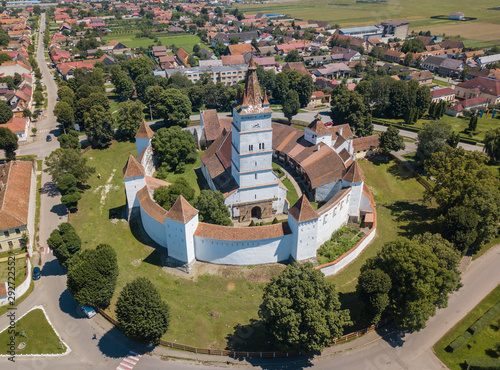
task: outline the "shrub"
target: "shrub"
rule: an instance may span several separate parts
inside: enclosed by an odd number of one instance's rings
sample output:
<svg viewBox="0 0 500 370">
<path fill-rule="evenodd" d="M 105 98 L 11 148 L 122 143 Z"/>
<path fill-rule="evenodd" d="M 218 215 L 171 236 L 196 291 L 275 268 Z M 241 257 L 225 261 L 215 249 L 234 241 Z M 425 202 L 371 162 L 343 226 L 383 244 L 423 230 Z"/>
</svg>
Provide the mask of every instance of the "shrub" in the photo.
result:
<svg viewBox="0 0 500 370">
<path fill-rule="evenodd" d="M 500 367 L 500 359 L 493 359 L 489 358 L 491 359 L 470 359 L 466 360 L 467 369 L 472 370 L 488 370 L 492 370 L 499 369 Z"/>
<path fill-rule="evenodd" d="M 455 351 L 462 347 L 469 339 L 472 335 L 469 331 L 465 331 L 463 334 L 458 337 L 446 347 L 446 351 L 453 353 Z"/>
<path fill-rule="evenodd" d="M 472 325 L 468 328 L 468 331 L 472 334 L 474 334 L 490 323 L 500 312 L 500 302 L 499 302 L 489 310 L 482 316 Z"/>
</svg>

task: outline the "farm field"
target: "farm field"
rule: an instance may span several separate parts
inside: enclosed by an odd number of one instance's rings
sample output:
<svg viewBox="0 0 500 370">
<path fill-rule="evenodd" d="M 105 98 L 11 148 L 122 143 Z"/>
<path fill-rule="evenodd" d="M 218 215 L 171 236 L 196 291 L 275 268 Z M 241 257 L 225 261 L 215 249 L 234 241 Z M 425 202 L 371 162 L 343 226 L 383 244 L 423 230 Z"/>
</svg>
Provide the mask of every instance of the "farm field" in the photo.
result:
<svg viewBox="0 0 500 370">
<path fill-rule="evenodd" d="M 102 38 L 106 43 L 112 40 L 116 40 L 131 48 L 141 47 L 146 48 L 150 45 L 156 45 L 153 39 L 147 38 L 135 38 L 135 32 L 128 33 L 112 33 Z M 192 49 L 195 44 L 202 43 L 198 36 L 193 35 L 189 34 L 182 34 L 180 35 L 176 35 L 162 36 L 158 37 L 162 44 L 163 45 L 168 46 L 174 44 L 179 47 L 181 47 L 188 52 L 191 53 Z"/>
<path fill-rule="evenodd" d="M 334 2 L 330 0 L 313 0 L 293 1 L 273 1 L 262 4 L 239 4 L 238 7 L 245 13 L 254 14 L 258 12 L 287 14 L 300 19 L 328 20 L 343 27 L 347 27 L 377 24 L 385 20 L 410 20 L 410 31 L 429 30 L 434 33 L 445 34 L 449 36 L 460 36 L 466 39 L 466 47 L 469 42 L 471 46 L 480 46 L 492 43 L 500 43 L 500 11 L 487 9 L 499 6 L 497 1 L 491 0 L 472 1 L 468 2 L 444 1 L 440 2 L 438 8 L 434 0 L 410 0 L 406 1 L 392 0 L 376 3 L 361 3 L 356 0 L 344 0 L 340 2 Z M 452 12 L 463 12 L 466 17 L 474 17 L 478 20 L 464 22 L 430 18 L 439 15 L 448 15 Z"/>
</svg>

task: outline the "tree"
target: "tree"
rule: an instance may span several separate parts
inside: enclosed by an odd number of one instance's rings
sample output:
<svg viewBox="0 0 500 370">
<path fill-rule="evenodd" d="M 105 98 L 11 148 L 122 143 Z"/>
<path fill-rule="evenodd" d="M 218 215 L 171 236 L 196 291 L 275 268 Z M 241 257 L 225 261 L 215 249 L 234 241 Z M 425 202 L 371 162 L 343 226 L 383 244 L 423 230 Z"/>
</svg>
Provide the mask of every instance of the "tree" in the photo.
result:
<svg viewBox="0 0 500 370">
<path fill-rule="evenodd" d="M 457 249 L 463 254 L 476 242 L 478 235 L 479 216 L 475 210 L 465 206 L 456 206 L 447 210 L 446 213 L 438 217 L 437 222 L 443 236 L 448 240 L 453 243 L 456 249 Z"/>
<path fill-rule="evenodd" d="M 71 174 L 63 174 L 59 179 L 56 185 L 57 188 L 62 195 L 61 199 L 61 203 L 65 205 L 69 209 L 67 210 L 73 211 L 77 209 L 77 205 L 79 200 L 81 199 L 81 195 L 77 188 L 77 181 L 75 177 Z"/>
<path fill-rule="evenodd" d="M 403 63 L 406 66 L 411 66 L 413 64 L 414 58 L 414 54 L 412 52 L 408 52 L 405 56 Z"/>
<path fill-rule="evenodd" d="M 425 46 L 423 42 L 419 39 L 418 38 L 414 38 L 405 41 L 401 49 L 402 52 L 405 53 L 411 52 L 414 53 L 420 53 L 425 50 Z"/>
<path fill-rule="evenodd" d="M 11 109 L 5 101 L 0 101 L 0 124 L 4 124 L 8 122 L 13 116 L 13 113 Z"/>
<path fill-rule="evenodd" d="M 35 91 L 33 94 L 34 99 L 36 106 L 41 106 L 43 103 L 45 99 L 42 92 L 40 91 Z M 0 116 L 1 114 L 1 109 L 0 111 Z M 1 103 L 0 105 L 1 107 Z"/>
<path fill-rule="evenodd" d="M 94 148 L 103 148 L 108 146 L 113 138 L 113 122 L 114 120 L 110 112 L 105 110 L 102 106 L 93 106 L 89 112 L 84 113 L 84 120 L 86 133 L 89 141 Z"/>
<path fill-rule="evenodd" d="M 435 186 L 425 192 L 426 199 L 434 199 L 438 206 L 438 216 L 444 216 L 439 219 L 442 224 L 446 224 L 450 227 L 457 227 L 457 237 L 450 238 L 450 240 L 463 240 L 465 236 L 468 244 L 472 238 L 470 228 L 475 225 L 477 236 L 473 242 L 467 246 L 477 250 L 498 234 L 498 224 L 500 220 L 500 182 L 486 164 L 487 156 L 479 152 L 467 152 L 461 147 L 453 149 L 449 147 L 443 151 L 435 153 L 424 163 L 427 174 L 435 179 Z M 455 207 L 466 207 L 459 210 L 467 212 L 469 220 L 465 222 L 455 214 L 458 210 L 451 211 Z M 442 233 L 449 238 L 454 230 L 448 229 Z M 464 244 L 458 248 L 466 248 Z"/>
<path fill-rule="evenodd" d="M 378 323 L 381 319 L 383 313 L 389 304 L 389 292 L 392 287 L 391 279 L 385 272 L 377 268 L 364 270 L 358 277 L 357 291 L 361 301 L 363 304 L 363 311 L 366 323 L 370 325 Z"/>
<path fill-rule="evenodd" d="M 380 134 L 379 145 L 380 149 L 387 154 L 393 151 L 397 151 L 405 149 L 405 145 L 403 137 L 399 134 L 399 130 L 393 126 L 389 126 L 388 129 Z"/>
<path fill-rule="evenodd" d="M 80 251 L 73 256 L 69 265 L 67 277 L 67 288 L 77 303 L 84 306 L 97 307 L 104 307 L 108 306 L 114 293 L 119 272 L 116 251 L 110 245 L 104 244 L 100 244 L 94 249 L 87 249 Z"/>
<path fill-rule="evenodd" d="M 302 75 L 298 86 L 294 87 L 294 90 L 297 91 L 299 99 L 300 105 L 302 107 L 306 107 L 309 103 L 311 99 L 312 93 L 314 90 L 314 83 L 311 76 L 309 74 L 307 75 Z"/>
<path fill-rule="evenodd" d="M 411 240 L 406 238 L 399 238 L 385 244 L 375 257 L 368 259 L 361 269 L 360 279 L 363 284 L 358 290 L 365 294 L 364 301 L 368 309 L 367 315 L 379 314 L 385 303 L 384 291 L 388 288 L 388 282 L 384 281 L 372 290 L 367 289 L 367 275 L 378 275 L 380 279 L 385 279 L 377 270 L 383 271 L 390 279 L 391 285 L 388 291 L 388 303 L 385 307 L 385 311 L 393 317 L 397 326 L 414 331 L 418 331 L 425 327 L 428 319 L 435 315 L 436 307 L 442 308 L 447 306 L 448 294 L 459 288 L 459 273 L 457 269 L 460 256 L 458 252 L 454 251 L 450 243 L 438 235 L 424 234 L 415 237 Z M 379 305 L 370 307 L 371 303 Z"/>
<path fill-rule="evenodd" d="M 349 90 L 343 83 L 336 88 L 332 94 L 331 105 L 331 118 L 335 124 L 348 124 L 355 129 L 365 117 L 366 107 L 363 98 L 359 92 Z"/>
<path fill-rule="evenodd" d="M 137 93 L 138 98 L 143 102 L 145 102 L 146 92 L 147 88 L 149 87 L 156 86 L 158 85 L 158 81 L 156 77 L 152 75 L 139 75 L 135 81 L 135 89 Z"/>
<path fill-rule="evenodd" d="M 116 303 L 116 313 L 120 330 L 126 335 L 144 344 L 158 344 L 160 339 L 168 329 L 170 321 L 170 311 L 169 307 L 161 298 L 160 294 L 149 279 L 143 277 L 139 277 L 126 285 L 121 292 Z"/>
<path fill-rule="evenodd" d="M 180 171 L 185 164 L 195 162 L 197 157 L 196 152 L 197 147 L 196 142 L 191 134 L 187 131 L 183 130 L 178 126 L 174 126 L 169 128 L 162 128 L 157 131 L 156 132 L 152 140 L 152 146 L 162 166 L 166 166 L 167 171 Z"/>
<path fill-rule="evenodd" d="M 359 121 L 357 126 L 355 128 L 355 134 L 360 137 L 362 137 L 369 136 L 373 134 L 373 130 L 372 115 L 368 112 L 365 117 Z"/>
<path fill-rule="evenodd" d="M 299 96 L 295 90 L 289 90 L 286 95 L 283 102 L 283 112 L 284 116 L 288 119 L 289 123 L 291 124 L 292 117 L 298 113 L 300 108 Z"/>
<path fill-rule="evenodd" d="M 119 65 L 114 65 L 111 69 L 111 80 L 115 88 L 115 93 L 125 100 L 132 98 L 134 91 L 134 84 L 131 78 L 127 74 Z"/>
<path fill-rule="evenodd" d="M 175 89 L 169 89 L 164 91 L 160 97 L 157 107 L 160 115 L 164 120 L 167 123 L 171 125 L 176 125 L 187 126 L 190 121 L 190 117 L 192 110 L 191 102 L 188 97 L 179 90 Z"/>
<path fill-rule="evenodd" d="M 193 206 L 199 210 L 199 220 L 202 222 L 219 225 L 227 226 L 231 226 L 233 225 L 230 218 L 230 213 L 224 202 L 224 197 L 220 191 L 202 190 L 200 194 L 196 199 Z"/>
<path fill-rule="evenodd" d="M 283 103 L 285 97 L 289 89 L 289 82 L 288 75 L 285 73 L 281 72 L 276 75 L 275 82 L 275 86 L 273 92 L 273 97 L 277 102 L 282 103 Z"/>
<path fill-rule="evenodd" d="M 500 129 L 496 128 L 498 129 L 493 129 L 486 132 L 485 137 L 483 141 L 484 145 L 484 150 L 489 157 L 492 162 L 498 162 L 500 159 Z M 474 125 L 477 125 L 477 116 L 476 119 Z M 473 118 L 475 117 L 471 117 L 471 123 Z M 469 128 L 472 127 L 470 123 Z"/>
<path fill-rule="evenodd" d="M 452 134 L 452 130 L 449 124 L 436 121 L 432 121 L 423 123 L 423 129 L 418 133 L 417 150 L 417 155 L 422 162 L 431 156 L 435 152 L 443 151 L 447 145 L 448 140 Z"/>
<path fill-rule="evenodd" d="M 45 158 L 45 164 L 47 168 L 43 171 L 50 174 L 53 181 L 57 183 L 62 175 L 69 173 L 75 177 L 79 183 L 85 183 L 90 176 L 95 172 L 95 168 L 87 165 L 87 159 L 81 156 L 80 151 L 75 149 L 68 149 L 58 148 L 52 152 L 49 156 Z"/>
<path fill-rule="evenodd" d="M 118 127 L 121 133 L 130 140 L 134 138 L 141 123 L 144 118 L 143 111 L 145 107 L 140 101 L 133 101 L 129 100 L 125 102 L 120 104 L 117 113 L 117 119 Z"/>
<path fill-rule="evenodd" d="M 57 118 L 58 122 L 60 122 L 65 130 L 72 130 L 74 127 L 74 123 L 75 119 L 74 115 L 74 111 L 70 104 L 65 101 L 58 101 L 54 108 L 54 114 Z"/>
<path fill-rule="evenodd" d="M 11 61 L 12 61 L 12 57 L 11 57 L 6 53 L 0 53 L 0 64 L 4 62 Z"/>
<path fill-rule="evenodd" d="M 67 86 L 62 86 L 58 88 L 57 94 L 60 101 L 60 102 L 64 102 L 68 103 L 73 108 L 76 102 L 75 99 L 75 94 L 73 90 L 69 87 Z"/>
<path fill-rule="evenodd" d="M 416 90 L 415 104 L 417 111 L 417 117 L 415 118 L 420 118 L 424 116 L 425 112 L 427 112 L 431 103 L 432 99 L 429 87 L 424 85 L 419 87 L 417 91 Z M 444 115 L 444 111 L 445 105 L 443 109 L 443 113 Z"/>
<path fill-rule="evenodd" d="M 58 260 L 58 261 L 61 266 L 68 267 L 71 259 L 81 248 L 81 240 L 76 231 L 71 224 L 66 222 L 59 225 L 57 229 L 54 229 L 47 240 L 47 245 L 52 250 L 54 255 Z"/>
<path fill-rule="evenodd" d="M 15 152 L 18 148 L 18 138 L 16 134 L 12 132 L 9 128 L 5 127 L 0 127 L 0 149 L 4 149 L 7 159 L 14 160 L 16 155 Z"/>
<path fill-rule="evenodd" d="M 230 42 L 231 45 L 235 45 L 239 43 L 240 41 L 239 37 L 235 36 L 233 37 L 231 37 L 229 42 Z"/>
<path fill-rule="evenodd" d="M 309 354 L 315 351 L 320 351 L 334 339 L 342 336 L 344 327 L 351 323 L 348 310 L 340 310 L 340 302 L 334 285 L 325 279 L 322 273 L 314 268 L 311 263 L 295 264 L 288 266 L 264 288 L 263 299 L 259 312 L 259 316 L 271 338 L 280 349 L 287 352 L 300 352 L 304 354 Z"/>
<path fill-rule="evenodd" d="M 468 130 L 472 132 L 475 132 L 477 128 L 478 122 L 478 118 L 475 114 L 474 116 L 471 116 L 469 121 Z"/>
<path fill-rule="evenodd" d="M 185 178 L 180 177 L 175 180 L 173 184 L 169 186 L 161 186 L 155 189 L 153 195 L 153 199 L 161 206 L 168 211 L 170 209 L 180 195 L 181 195 L 189 202 L 193 201 L 195 195 L 195 191 L 189 184 Z"/>
<path fill-rule="evenodd" d="M 302 61 L 302 57 L 296 49 L 292 49 L 285 57 L 285 62 L 300 62 Z"/>
<path fill-rule="evenodd" d="M 60 147 L 66 149 L 81 149 L 81 145 L 79 140 L 79 136 L 78 132 L 74 130 L 69 130 L 68 134 L 64 134 L 60 135 L 57 139 L 60 144 Z"/>
</svg>

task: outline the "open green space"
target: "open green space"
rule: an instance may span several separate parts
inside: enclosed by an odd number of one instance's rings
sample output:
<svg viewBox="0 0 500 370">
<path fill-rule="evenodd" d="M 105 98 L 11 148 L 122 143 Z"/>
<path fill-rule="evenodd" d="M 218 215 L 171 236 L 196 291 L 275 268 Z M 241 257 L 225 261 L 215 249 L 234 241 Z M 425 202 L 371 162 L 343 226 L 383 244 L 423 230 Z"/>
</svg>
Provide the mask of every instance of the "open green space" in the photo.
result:
<svg viewBox="0 0 500 370">
<path fill-rule="evenodd" d="M 393 161 L 360 160 L 359 162 L 365 173 L 365 182 L 369 187 L 376 203 L 377 217 L 377 235 L 370 245 L 346 268 L 335 275 L 327 278 L 336 285 L 343 307 L 350 309 L 354 325 L 346 331 L 358 330 L 364 326 L 360 320 L 360 306 L 356 291 L 357 280 L 362 266 L 368 258 L 375 256 L 385 243 L 394 239 L 399 236 L 409 237 L 426 231 L 435 232 L 429 223 L 432 219 L 432 211 L 422 202 L 424 189 L 404 166 Z"/>
<path fill-rule="evenodd" d="M 287 199 L 290 205 L 291 206 L 292 206 L 298 201 L 299 197 L 296 190 L 291 181 L 287 178 L 282 180 L 283 184 L 287 187 L 288 190 L 287 195 Z"/>
<path fill-rule="evenodd" d="M 118 214 L 124 211 L 126 203 L 122 172 L 129 154 L 136 155 L 135 143 L 113 142 L 110 148 L 103 150 L 91 150 L 84 154 L 90 166 L 96 166 L 96 173 L 101 173 L 101 180 L 93 175 L 88 182 L 90 188 L 84 192 L 79 205 L 79 211 L 71 216 L 71 221 L 81 238 L 83 248 L 95 247 L 98 243 L 107 243 L 116 248 L 120 272 L 116 291 L 110 306 L 107 310 L 113 317 L 117 297 L 124 285 L 139 276 L 149 277 L 171 307 L 171 326 L 162 339 L 200 347 L 220 348 L 243 346 L 248 343 L 247 349 L 252 348 L 259 349 L 266 348 L 258 324 L 253 324 L 253 320 L 257 320 L 264 285 L 284 267 L 283 265 L 237 267 L 209 265 L 201 263 L 196 264 L 196 271 L 189 275 L 174 269 L 162 268 L 161 248 L 156 250 L 155 245 L 143 232 L 135 220 L 130 224 L 123 218 L 113 220 L 109 214 Z M 254 334 L 250 342 L 245 333 L 233 335 L 237 324 L 252 325 Z"/>
<path fill-rule="evenodd" d="M 485 111 L 483 118 L 478 118 L 478 125 L 476 130 L 472 136 L 472 139 L 483 140 L 487 131 L 500 127 L 500 120 L 497 119 L 500 115 L 497 114 L 492 120 L 492 111 L 486 119 L 486 112 Z M 467 138 L 469 137 L 469 133 L 465 131 L 468 127 L 470 118 L 464 117 L 454 117 L 445 115 L 438 121 L 450 124 L 454 132 L 459 132 L 463 137 Z M 408 127 L 423 127 L 423 122 L 429 122 L 430 120 L 426 115 L 424 118 L 420 119 L 413 125 L 409 125 Z M 383 120 L 389 122 L 404 125 L 404 121 L 401 119 L 388 119 L 384 118 Z"/>
<path fill-rule="evenodd" d="M 498 358 L 500 353 L 496 347 L 500 341 L 500 315 L 498 315 L 485 327 L 471 337 L 465 345 L 451 353 L 447 352 L 445 349 L 449 344 L 466 330 L 486 312 L 498 302 L 500 301 L 500 284 L 484 299 L 463 319 L 452 329 L 434 346 L 434 352 L 446 366 L 453 370 L 466 369 L 465 361 L 468 359 L 481 358 L 485 359 L 490 358 Z"/>
<path fill-rule="evenodd" d="M 200 157 L 204 151 L 199 151 L 197 158 L 195 162 L 190 164 L 186 164 L 184 171 L 180 173 L 176 173 L 170 172 L 167 177 L 162 179 L 172 184 L 177 179 L 181 177 L 185 178 L 191 187 L 195 189 L 195 196 L 199 195 L 202 189 L 208 189 L 208 185 L 205 181 L 201 172 L 201 161 Z"/>
<path fill-rule="evenodd" d="M 41 309 L 35 309 L 26 314 L 24 317 L 16 321 L 15 332 L 15 338 L 16 354 L 60 354 L 65 352 L 66 348 L 59 340 L 54 330 L 47 320 L 44 313 Z M 6 330 L 0 333 L 0 354 L 8 354 L 10 337 L 14 335 Z M 17 349 L 20 343 L 25 343 L 24 349 Z"/>
<path fill-rule="evenodd" d="M 128 33 L 111 33 L 103 37 L 102 40 L 106 43 L 112 40 L 118 41 L 128 47 L 133 48 L 141 47 L 146 48 L 151 45 L 156 45 L 155 40 L 148 38 L 135 38 L 136 32 L 130 32 Z M 201 40 L 198 36 L 189 34 L 181 34 L 179 35 L 175 35 L 159 36 L 158 39 L 162 44 L 168 47 L 171 45 L 175 45 L 182 48 L 189 53 L 192 53 L 193 46 L 196 44 L 201 44 Z"/>
<path fill-rule="evenodd" d="M 485 46 L 500 41 L 500 21 L 499 12 L 488 8 L 497 7 L 498 3 L 493 0 L 484 0 L 479 3 L 473 1 L 456 3 L 456 1 L 448 0 L 440 2 L 438 8 L 434 0 L 411 0 L 405 1 L 389 0 L 385 2 L 371 3 L 367 2 L 363 3 L 356 0 L 346 0 L 339 2 L 333 2 L 329 0 L 313 0 L 272 2 L 264 4 L 256 3 L 237 4 L 236 6 L 245 13 L 254 15 L 258 12 L 287 14 L 302 20 L 329 20 L 333 25 L 338 24 L 342 27 L 367 26 L 379 23 L 385 20 L 406 20 L 410 22 L 409 31 L 431 30 L 434 34 L 445 34 L 449 36 L 460 36 L 465 41 L 467 46 L 474 47 Z M 463 12 L 466 17 L 476 17 L 476 20 L 466 22 L 432 18 L 431 17 L 441 15 L 447 16 L 453 12 Z"/>
<path fill-rule="evenodd" d="M 7 260 L 3 262 L 0 262 L 0 283 L 7 282 L 9 281 L 9 272 L 15 272 L 15 287 L 19 286 L 23 282 L 25 278 L 26 266 L 26 260 L 25 255 L 26 254 L 22 253 L 15 256 L 15 268 L 10 270 L 8 269 L 14 267 L 13 263 Z M 5 254 L 2 254 L 1 257 L 4 258 L 8 257 L 9 253 Z"/>
</svg>

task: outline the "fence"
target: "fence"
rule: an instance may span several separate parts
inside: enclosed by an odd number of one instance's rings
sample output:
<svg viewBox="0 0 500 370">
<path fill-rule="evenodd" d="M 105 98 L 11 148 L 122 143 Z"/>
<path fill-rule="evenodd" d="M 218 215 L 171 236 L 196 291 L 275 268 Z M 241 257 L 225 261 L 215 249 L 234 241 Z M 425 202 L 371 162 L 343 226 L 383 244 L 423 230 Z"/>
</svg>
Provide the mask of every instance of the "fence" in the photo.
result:
<svg viewBox="0 0 500 370">
<path fill-rule="evenodd" d="M 18 299 L 20 298 L 26 293 L 30 286 L 32 277 L 32 267 L 31 262 L 27 254 L 26 259 L 26 267 L 25 269 L 26 271 L 24 280 L 19 286 L 15 287 L 15 298 Z M 9 296 L 8 294 L 5 298 L 1 299 L 0 300 L 0 306 L 4 306 L 8 304 L 9 304 Z"/>
<path fill-rule="evenodd" d="M 198 354 L 225 356 L 236 358 L 278 358 L 298 356 L 301 353 L 290 353 L 278 351 L 268 352 L 251 352 L 216 349 L 199 348 L 163 340 L 160 340 L 160 345 L 164 347 L 185 351 Z M 332 344 L 335 345 L 347 342 L 353 339 L 364 335 L 374 331 L 378 328 L 385 325 L 391 321 L 391 318 L 386 318 L 377 324 L 345 335 L 340 338 L 334 339 Z M 97 312 L 101 314 L 101 315 L 115 326 L 118 326 L 118 321 L 101 309 L 97 307 Z"/>
</svg>

